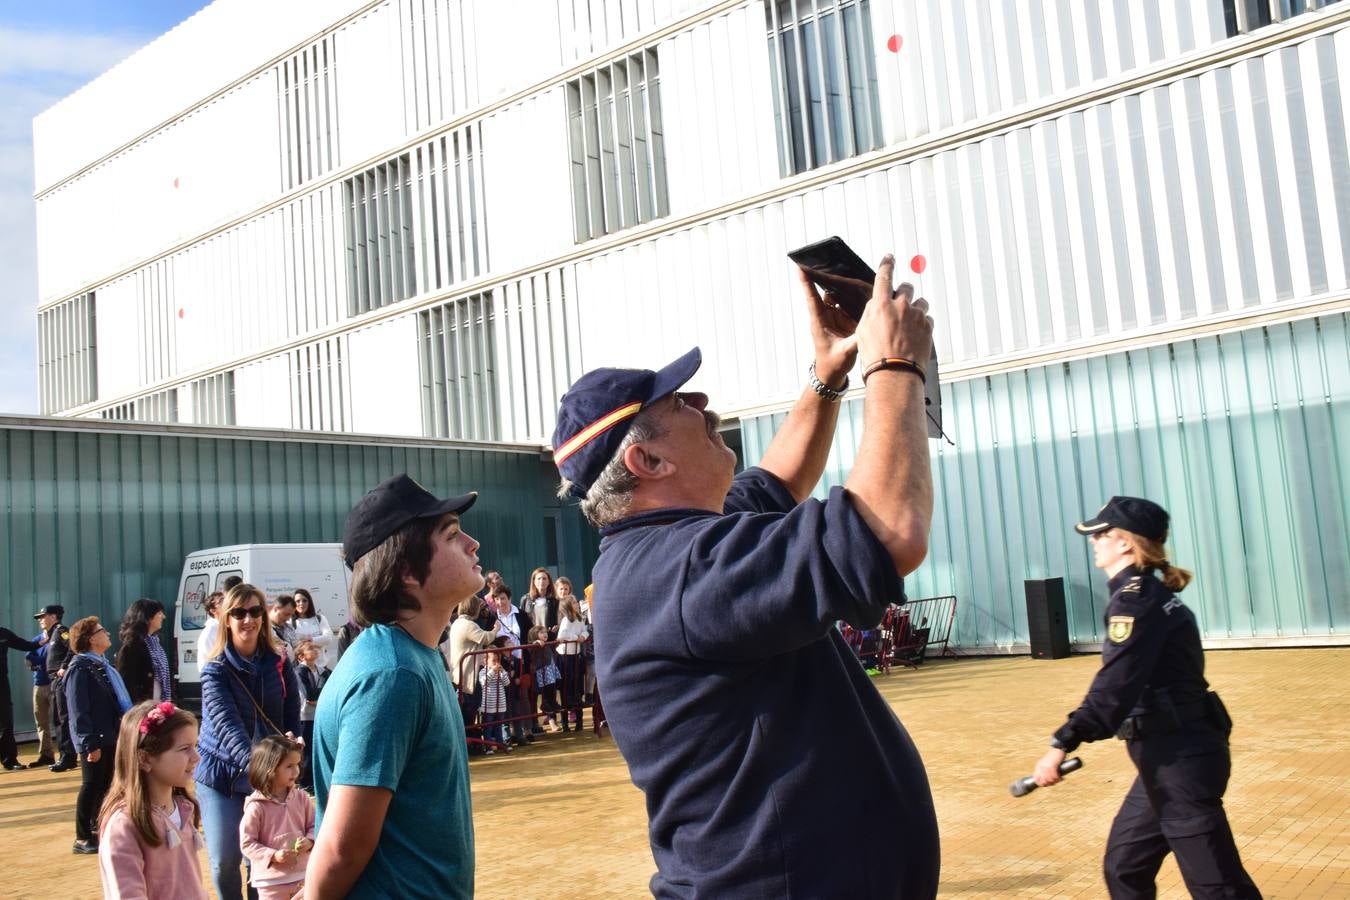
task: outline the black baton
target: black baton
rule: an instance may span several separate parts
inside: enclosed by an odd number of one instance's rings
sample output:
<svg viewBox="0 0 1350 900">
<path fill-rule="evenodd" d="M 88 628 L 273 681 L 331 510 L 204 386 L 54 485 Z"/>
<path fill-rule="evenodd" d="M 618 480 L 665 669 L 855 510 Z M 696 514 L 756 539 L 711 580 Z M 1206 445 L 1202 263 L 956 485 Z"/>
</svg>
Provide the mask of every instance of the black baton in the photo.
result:
<svg viewBox="0 0 1350 900">
<path fill-rule="evenodd" d="M 1010 794 L 1014 797 L 1022 797 L 1035 790 L 1037 785 L 1033 776 L 1027 776 L 1013 782 L 1009 787 Z M 1074 757 L 1065 760 L 1058 767 L 1058 771 L 1062 776 L 1081 768 L 1083 764 L 1081 758 Z"/>
</svg>

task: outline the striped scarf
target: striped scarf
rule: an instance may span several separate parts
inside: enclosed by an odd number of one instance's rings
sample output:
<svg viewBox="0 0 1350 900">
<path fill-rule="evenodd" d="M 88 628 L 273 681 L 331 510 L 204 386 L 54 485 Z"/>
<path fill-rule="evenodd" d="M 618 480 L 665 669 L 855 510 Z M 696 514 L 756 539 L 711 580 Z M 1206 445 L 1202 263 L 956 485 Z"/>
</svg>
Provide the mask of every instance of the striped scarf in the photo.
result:
<svg viewBox="0 0 1350 900">
<path fill-rule="evenodd" d="M 156 679 L 160 686 L 160 699 L 169 701 L 172 697 L 171 676 L 166 652 L 161 644 L 157 635 L 147 635 L 146 640 Z"/>
</svg>

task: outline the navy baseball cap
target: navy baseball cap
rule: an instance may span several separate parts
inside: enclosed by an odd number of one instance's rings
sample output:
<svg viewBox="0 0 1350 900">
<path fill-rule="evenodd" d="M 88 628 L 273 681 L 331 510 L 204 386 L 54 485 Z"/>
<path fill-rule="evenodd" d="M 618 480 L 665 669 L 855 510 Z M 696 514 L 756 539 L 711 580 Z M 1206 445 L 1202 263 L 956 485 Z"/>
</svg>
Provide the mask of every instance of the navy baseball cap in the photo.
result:
<svg viewBox="0 0 1350 900">
<path fill-rule="evenodd" d="M 346 519 L 342 549 L 345 562 L 350 569 L 359 558 L 373 549 L 410 522 L 416 519 L 441 516 L 447 513 L 462 513 L 473 505 L 477 497 L 476 492 L 445 499 L 438 499 L 406 474 L 399 474 L 386 480 L 363 496 L 353 508 Z"/>
<path fill-rule="evenodd" d="M 45 606 L 34 615 L 34 618 L 37 619 L 50 614 L 55 615 L 59 618 L 63 617 L 65 611 L 63 606 L 58 604 L 51 604 Z"/>
<path fill-rule="evenodd" d="M 637 415 L 650 404 L 677 391 L 698 371 L 702 361 L 700 348 L 696 347 L 660 370 L 603 368 L 588 372 L 575 382 L 562 397 L 552 440 L 555 464 L 563 478 L 572 483 L 574 495 L 583 497 L 617 451 Z"/>
<path fill-rule="evenodd" d="M 1161 543 L 1167 537 L 1170 520 L 1169 513 L 1157 504 L 1144 498 L 1115 496 L 1110 499 L 1095 516 L 1074 526 L 1077 532 L 1086 535 L 1099 533 L 1112 528 L 1119 528 Z"/>
</svg>

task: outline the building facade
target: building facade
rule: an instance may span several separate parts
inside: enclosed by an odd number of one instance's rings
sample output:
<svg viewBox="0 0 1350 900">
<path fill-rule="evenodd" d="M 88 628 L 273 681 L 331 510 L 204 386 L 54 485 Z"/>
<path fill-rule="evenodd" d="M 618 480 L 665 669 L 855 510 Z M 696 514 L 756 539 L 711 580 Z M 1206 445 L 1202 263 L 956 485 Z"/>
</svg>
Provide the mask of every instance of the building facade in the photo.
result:
<svg viewBox="0 0 1350 900">
<path fill-rule="evenodd" d="M 747 463 L 757 459 L 768 430 L 801 389 L 811 350 L 787 250 L 838 233 L 870 260 L 890 250 L 934 308 L 951 445 L 933 443 L 940 488 L 933 557 L 910 583 L 914 592 L 960 596 L 957 643 L 996 650 L 1025 646 L 1024 578 L 1065 576 L 1075 640 L 1100 641 L 1103 591 L 1067 526 L 1114 493 L 1150 493 L 1177 511 L 1177 560 L 1198 568 L 1202 625 L 1213 643 L 1336 641 L 1350 624 L 1350 408 L 1345 316 L 1350 296 L 1349 4 L 1279 0 L 956 1 L 935 5 L 899 0 L 531 0 L 327 0 L 302 5 L 220 0 L 35 120 L 40 300 L 38 319 L 41 402 L 44 414 L 546 444 L 558 396 L 589 367 L 654 363 L 701 344 L 707 361 L 696 383 L 740 429 Z M 862 421 L 858 399 L 851 399 L 826 484 L 843 480 Z"/>
</svg>

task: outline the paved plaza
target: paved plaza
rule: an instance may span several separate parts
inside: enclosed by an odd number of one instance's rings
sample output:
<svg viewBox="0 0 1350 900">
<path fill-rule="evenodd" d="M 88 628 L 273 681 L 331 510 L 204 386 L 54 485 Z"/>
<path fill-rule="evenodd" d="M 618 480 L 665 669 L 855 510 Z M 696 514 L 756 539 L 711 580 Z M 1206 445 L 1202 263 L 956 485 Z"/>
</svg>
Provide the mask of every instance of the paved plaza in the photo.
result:
<svg viewBox="0 0 1350 900">
<path fill-rule="evenodd" d="M 1110 821 L 1133 776 L 1123 745 L 1113 741 L 1081 747 L 1085 767 L 1057 787 L 1013 800 L 1007 783 L 1029 772 L 1051 731 L 1077 702 L 1096 668 L 1096 656 L 1037 662 L 1026 657 L 931 661 L 918 671 L 898 669 L 876 681 L 913 735 L 927 762 L 943 836 L 943 897 L 1104 897 L 1098 866 Z M 1350 648 L 1209 652 L 1207 674 L 1237 721 L 1233 739 L 1233 779 L 1225 802 L 1248 870 L 1267 898 L 1350 898 L 1350 726 L 1346 718 L 1344 675 L 1350 668 Z M 644 805 L 609 737 L 597 741 L 590 732 L 552 736 L 513 754 L 476 760 L 471 764 L 477 845 L 477 895 L 482 898 L 643 897 L 653 865 L 646 841 Z M 70 854 L 78 774 L 41 771 L 0 773 L 0 896 L 51 900 L 100 894 L 96 860 Z M 1161 897 L 1185 897 L 1178 873 L 1169 859 L 1159 879 Z M 853 821 L 847 796 L 839 798 L 840 828 L 885 828 L 888 823 Z M 32 744 L 22 747 L 21 758 L 32 759 Z"/>
</svg>

